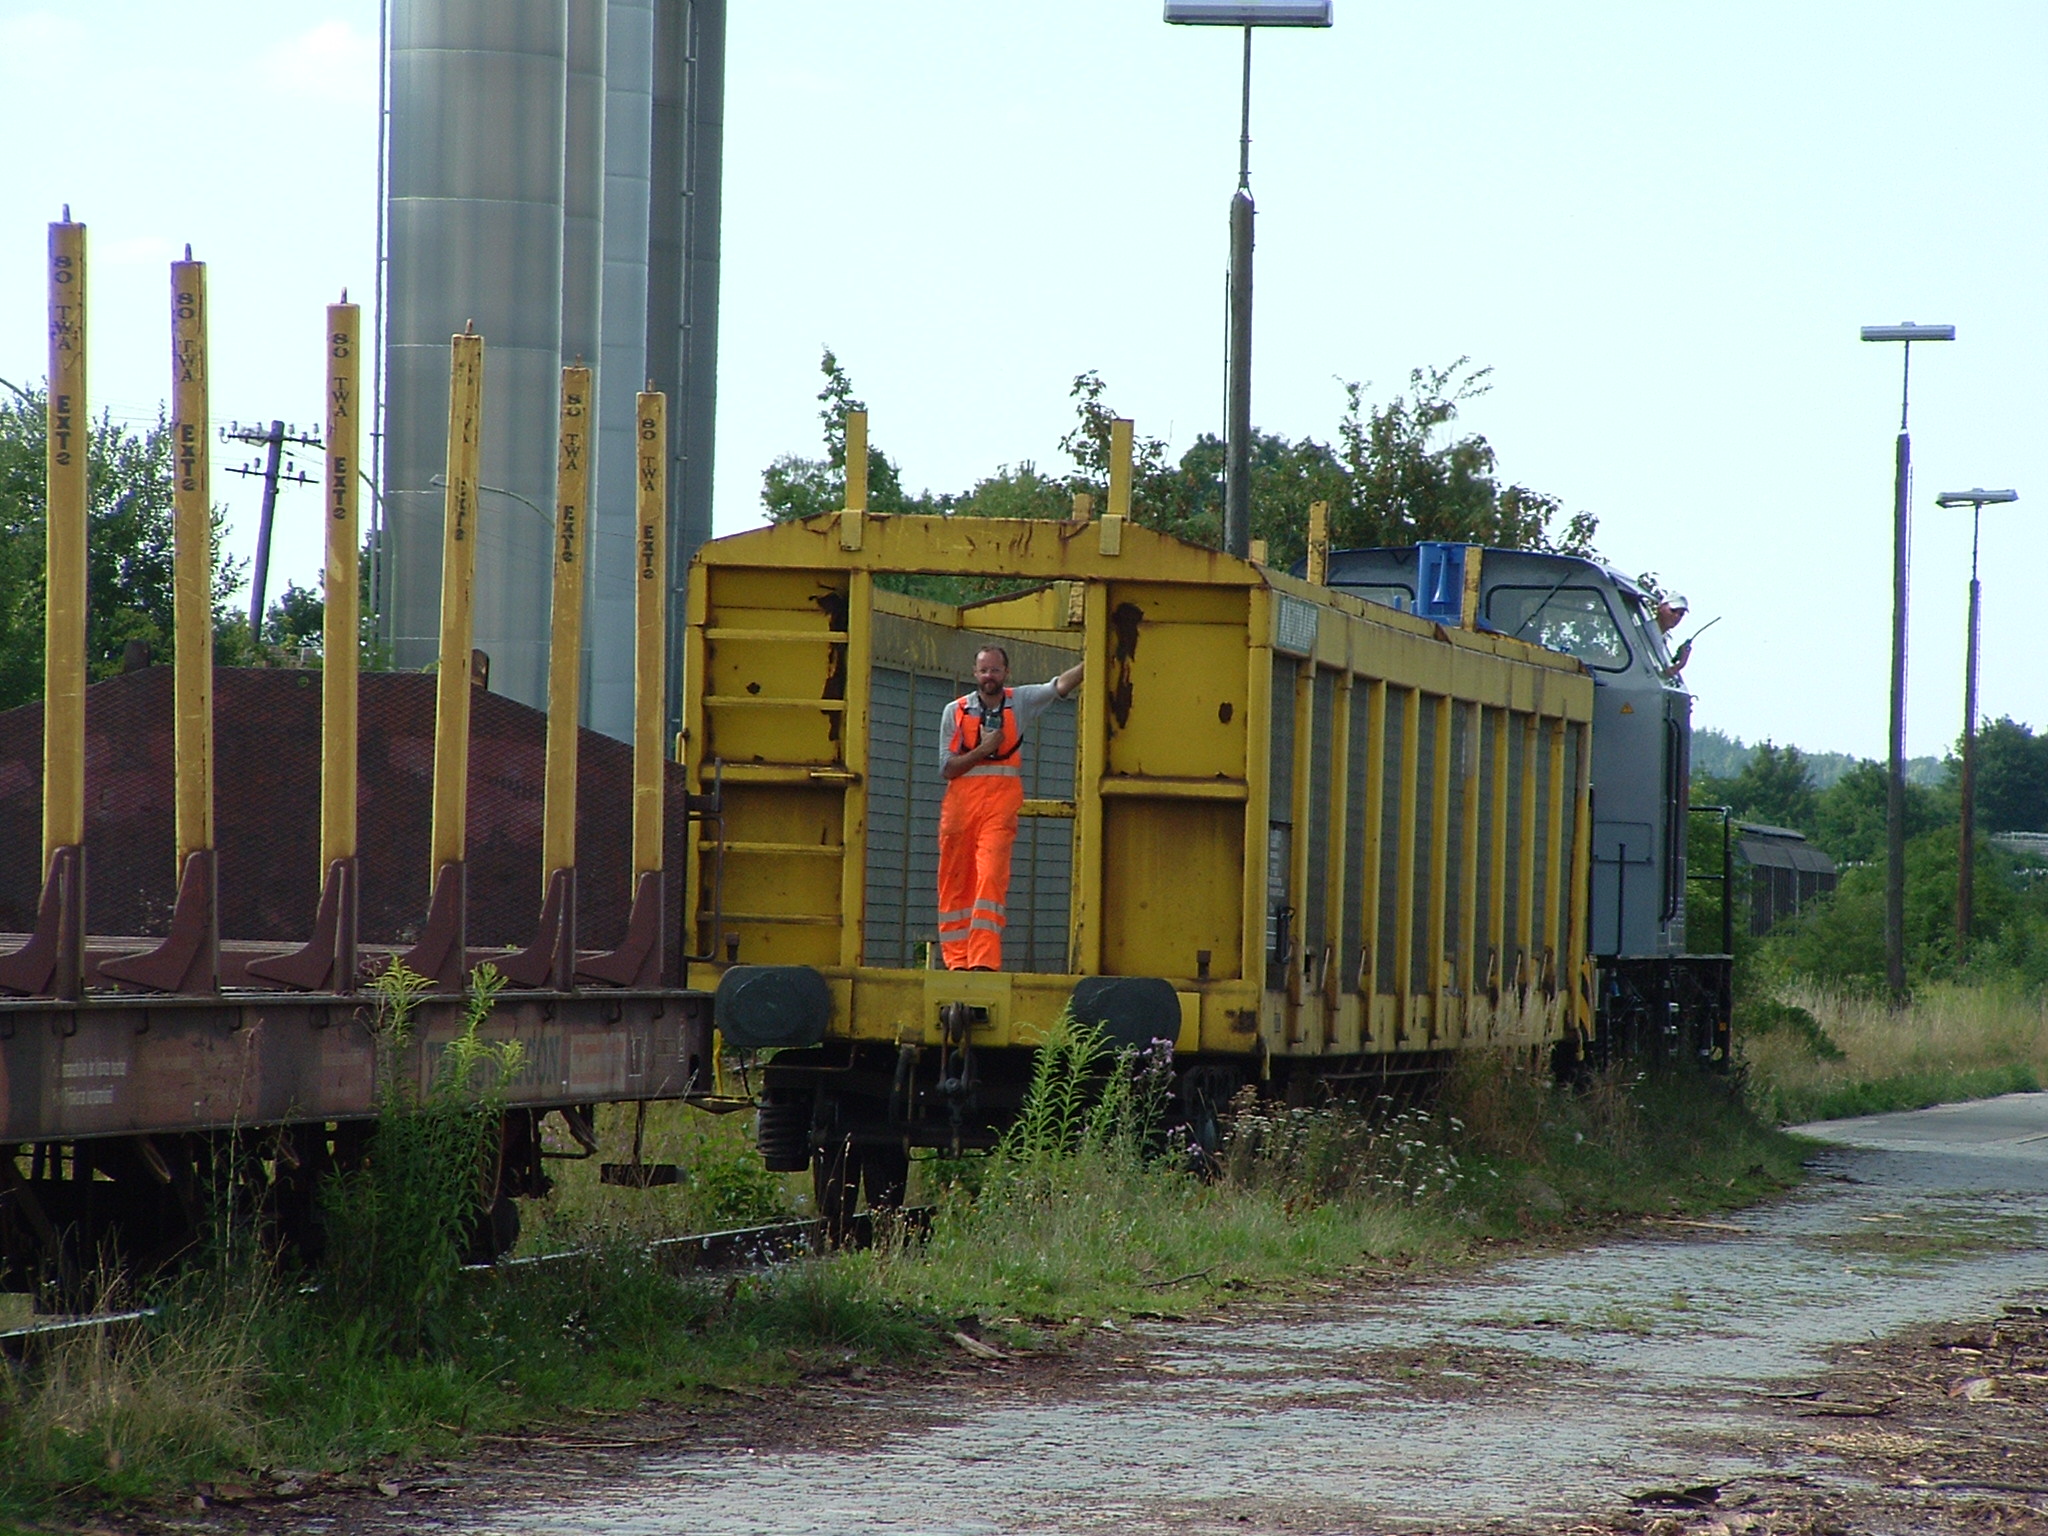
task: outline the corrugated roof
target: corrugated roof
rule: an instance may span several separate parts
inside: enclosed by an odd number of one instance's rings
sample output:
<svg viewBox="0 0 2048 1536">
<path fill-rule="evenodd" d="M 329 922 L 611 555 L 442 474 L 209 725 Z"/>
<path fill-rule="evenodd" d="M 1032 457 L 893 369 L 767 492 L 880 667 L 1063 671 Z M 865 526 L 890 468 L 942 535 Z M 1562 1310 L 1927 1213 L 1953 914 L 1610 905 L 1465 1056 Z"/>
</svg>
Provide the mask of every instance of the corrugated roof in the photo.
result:
<svg viewBox="0 0 2048 1536">
<path fill-rule="evenodd" d="M 1759 824 L 1737 823 L 1736 855 L 1753 867 L 1784 868 L 1807 873 L 1830 875 L 1837 874 L 1837 866 L 1827 854 L 1808 843 L 1803 835 L 1795 830 Z"/>
</svg>

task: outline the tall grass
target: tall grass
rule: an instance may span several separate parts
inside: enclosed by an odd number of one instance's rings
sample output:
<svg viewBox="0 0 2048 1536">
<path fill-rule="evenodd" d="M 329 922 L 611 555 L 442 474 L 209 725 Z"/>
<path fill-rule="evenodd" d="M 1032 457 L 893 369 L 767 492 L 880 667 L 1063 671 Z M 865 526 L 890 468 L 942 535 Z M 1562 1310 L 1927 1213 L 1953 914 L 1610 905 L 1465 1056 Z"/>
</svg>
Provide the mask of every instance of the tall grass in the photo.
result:
<svg viewBox="0 0 2048 1536">
<path fill-rule="evenodd" d="M 1792 981 L 1765 1004 L 1737 1010 L 1737 1037 L 1755 1100 L 1766 1116 L 1787 1123 L 1920 1107 L 1946 1101 L 2037 1089 L 2048 1079 L 2048 994 L 2015 984 L 1985 986 L 1933 981 L 1916 990 L 1907 1006 L 1894 1009 L 1882 996 L 1826 989 L 1809 981 Z"/>
<path fill-rule="evenodd" d="M 599 1203 L 566 1201 L 559 1223 L 581 1223 L 582 1256 L 443 1284 L 462 1194 L 473 1209 L 484 1153 L 467 1131 L 410 1143 L 392 1126 L 439 1113 L 460 1128 L 490 1103 L 491 1067 L 470 1029 L 440 1075 L 449 1097 L 395 1095 L 366 1167 L 330 1203 L 335 1251 L 317 1296 L 272 1280 L 251 1243 L 163 1291 L 161 1316 L 131 1341 L 82 1340 L 60 1351 L 38 1378 L 15 1377 L 0 1432 L 0 1503 L 50 1512 L 52 1499 L 120 1499 L 268 1468 L 343 1468 L 374 1457 L 444 1451 L 463 1437 L 579 1407 L 606 1410 L 719 1385 L 766 1383 L 856 1360 L 914 1360 L 965 1326 L 1026 1342 L 1129 1313 L 1194 1310 L 1231 1291 L 1280 1291 L 1358 1268 L 1459 1261 L 1489 1239 L 1636 1211 L 1733 1205 L 1796 1176 L 1798 1145 L 1761 1127 L 1720 1080 L 1613 1074 L 1582 1093 L 1557 1087 L 1527 1051 L 1471 1058 L 1432 1102 L 1286 1105 L 1250 1089 L 1234 1104 L 1222 1146 L 1197 1175 L 1170 1119 L 1171 1051 L 1118 1052 L 1070 1022 L 1048 1041 L 1017 1126 L 973 1178 L 933 1179 L 937 1162 L 920 1169 L 939 1204 L 928 1244 L 900 1241 L 752 1276 L 691 1278 L 668 1273 Z M 410 1166 L 440 1192 L 413 1205 L 369 1181 L 381 1146 L 389 1175 Z M 726 1121 L 713 1150 L 746 1150 Z M 399 1232 L 419 1237 L 419 1256 L 394 1252 Z M 622 1115 L 605 1132 L 607 1143 L 631 1129 Z"/>
</svg>

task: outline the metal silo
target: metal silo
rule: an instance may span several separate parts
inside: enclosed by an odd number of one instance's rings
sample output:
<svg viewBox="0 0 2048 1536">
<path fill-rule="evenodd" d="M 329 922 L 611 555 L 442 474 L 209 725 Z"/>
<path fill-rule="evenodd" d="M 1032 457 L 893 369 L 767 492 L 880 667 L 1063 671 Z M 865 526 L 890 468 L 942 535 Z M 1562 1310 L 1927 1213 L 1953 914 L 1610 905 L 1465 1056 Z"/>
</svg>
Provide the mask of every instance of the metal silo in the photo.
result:
<svg viewBox="0 0 2048 1536">
<path fill-rule="evenodd" d="M 650 208 L 647 373 L 675 402 L 670 414 L 670 655 L 681 656 L 680 638 L 686 622 L 685 580 L 690 558 L 711 533 L 717 334 L 725 17 L 725 0 L 657 0 Z M 679 724 L 680 667 L 669 673 L 671 726 Z"/>
<path fill-rule="evenodd" d="M 486 340 L 482 474 L 485 486 L 478 549 L 475 644 L 490 656 L 492 689 L 535 705 L 544 698 L 551 530 L 553 488 L 555 420 L 561 347 L 564 114 L 567 32 L 564 0 L 393 0 L 390 35 L 389 246 L 385 498 L 389 527 L 385 620 L 396 667 L 419 667 L 433 660 L 436 646 L 442 493 L 431 481 L 444 472 L 449 336 L 471 321 Z"/>
<path fill-rule="evenodd" d="M 544 699 L 558 368 L 579 355 L 596 365 L 598 408 L 587 640 L 586 720 L 616 736 L 630 736 L 632 673 L 632 443 L 634 395 L 647 378 L 671 397 L 670 543 L 673 622 L 681 624 L 683 569 L 710 527 L 725 0 L 390 0 L 384 504 L 389 532 L 380 571 L 380 623 L 399 668 L 432 661 L 437 627 L 442 458 L 445 450 L 448 337 L 471 320 L 486 339 L 483 526 L 478 547 L 476 644 L 491 656 L 493 689 L 535 705 Z"/>
<path fill-rule="evenodd" d="M 634 400 L 646 378 L 646 325 L 650 144 L 655 0 L 611 0 L 607 30 L 604 251 L 596 468 L 585 644 L 588 655 L 586 721 L 592 727 L 624 740 L 631 735 L 633 678 Z"/>
</svg>

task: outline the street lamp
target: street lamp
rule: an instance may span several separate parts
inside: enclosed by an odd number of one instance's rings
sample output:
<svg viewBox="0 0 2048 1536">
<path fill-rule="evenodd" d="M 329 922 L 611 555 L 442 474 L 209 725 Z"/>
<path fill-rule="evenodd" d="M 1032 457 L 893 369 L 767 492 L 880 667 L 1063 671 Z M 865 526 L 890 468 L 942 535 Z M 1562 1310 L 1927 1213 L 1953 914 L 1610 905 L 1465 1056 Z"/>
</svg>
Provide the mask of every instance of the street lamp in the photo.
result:
<svg viewBox="0 0 2048 1536">
<path fill-rule="evenodd" d="M 1887 869 L 1885 923 L 1887 984 L 1894 1002 L 1903 1002 L 1905 991 L 1904 944 L 1904 868 L 1905 812 L 1904 773 L 1905 664 L 1907 635 L 1910 450 L 1908 415 L 1911 343 L 1954 340 L 1955 326 L 1905 324 L 1864 326 L 1859 334 L 1864 342 L 1903 342 L 1901 421 L 1895 448 L 1893 595 L 1887 812 Z"/>
<path fill-rule="evenodd" d="M 1944 492 L 1937 497 L 1937 504 L 1945 509 L 1969 505 L 1972 510 L 1972 560 L 1969 590 L 1965 699 L 1965 727 L 1962 756 L 1959 873 L 1956 913 L 1957 960 L 1965 960 L 1973 919 L 1974 877 L 1974 779 L 1975 731 L 1979 645 L 1980 586 L 1978 576 L 1978 557 L 1981 510 L 1984 505 L 2012 503 L 2018 499 L 2015 489 Z"/>
<path fill-rule="evenodd" d="M 1230 209 L 1230 257 L 1224 529 L 1224 550 L 1243 559 L 1249 552 L 1250 386 L 1251 372 L 1252 272 L 1254 206 L 1249 187 L 1249 125 L 1252 34 L 1256 26 L 1329 27 L 1333 23 L 1332 0 L 1166 0 L 1163 19 L 1170 24 L 1242 27 L 1243 61 L 1239 178 Z"/>
</svg>

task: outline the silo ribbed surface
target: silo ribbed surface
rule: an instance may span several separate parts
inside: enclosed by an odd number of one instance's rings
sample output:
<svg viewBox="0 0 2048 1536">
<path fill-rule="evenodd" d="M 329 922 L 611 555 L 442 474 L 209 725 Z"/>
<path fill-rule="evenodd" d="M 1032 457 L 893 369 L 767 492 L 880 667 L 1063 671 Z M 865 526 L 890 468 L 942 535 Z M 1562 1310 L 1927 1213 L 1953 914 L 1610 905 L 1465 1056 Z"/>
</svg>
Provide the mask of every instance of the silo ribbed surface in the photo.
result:
<svg viewBox="0 0 2048 1536">
<path fill-rule="evenodd" d="M 647 267 L 651 115 L 655 25 L 654 0 L 611 0 L 607 25 L 605 170 L 601 360 L 598 378 L 599 424 L 586 633 L 586 724 L 625 740 L 632 732 L 635 475 L 634 417 L 637 395 L 646 378 Z"/>
<path fill-rule="evenodd" d="M 476 587 L 476 644 L 491 656 L 493 690 L 534 705 L 544 701 L 552 520 L 554 485 L 554 441 L 562 347 L 565 106 L 569 41 L 565 0 L 394 0 L 391 9 L 386 504 L 391 539 L 384 612 L 397 667 L 418 667 L 435 659 L 443 493 L 430 482 L 446 470 L 448 338 L 471 321 L 486 340 L 482 479 L 506 494 L 483 495 Z"/>
</svg>

